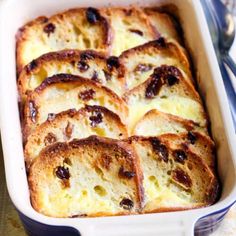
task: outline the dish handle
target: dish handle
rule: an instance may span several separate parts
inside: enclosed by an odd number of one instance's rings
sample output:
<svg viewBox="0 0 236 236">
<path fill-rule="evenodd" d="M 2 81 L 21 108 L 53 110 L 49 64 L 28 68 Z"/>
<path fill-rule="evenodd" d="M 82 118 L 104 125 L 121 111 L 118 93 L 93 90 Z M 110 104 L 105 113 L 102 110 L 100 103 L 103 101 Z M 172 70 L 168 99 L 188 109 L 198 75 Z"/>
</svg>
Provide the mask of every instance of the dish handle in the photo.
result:
<svg viewBox="0 0 236 236">
<path fill-rule="evenodd" d="M 134 220 L 133 217 L 120 220 L 110 218 L 105 220 L 105 222 L 97 221 L 95 218 L 95 222 L 90 222 L 92 223 L 87 222 L 84 224 L 79 223 L 73 226 L 77 229 L 81 236 L 95 236 L 93 235 L 100 236 L 142 236 L 146 235 L 151 236 L 155 236 L 159 235 L 164 236 L 173 236 L 171 235 L 180 236 L 194 236 L 194 225 L 197 219 L 194 219 L 188 216 L 188 219 L 185 215 L 185 218 L 179 217 L 160 217 L 157 221 L 157 218 L 152 217 L 150 218 L 142 215 Z"/>
</svg>

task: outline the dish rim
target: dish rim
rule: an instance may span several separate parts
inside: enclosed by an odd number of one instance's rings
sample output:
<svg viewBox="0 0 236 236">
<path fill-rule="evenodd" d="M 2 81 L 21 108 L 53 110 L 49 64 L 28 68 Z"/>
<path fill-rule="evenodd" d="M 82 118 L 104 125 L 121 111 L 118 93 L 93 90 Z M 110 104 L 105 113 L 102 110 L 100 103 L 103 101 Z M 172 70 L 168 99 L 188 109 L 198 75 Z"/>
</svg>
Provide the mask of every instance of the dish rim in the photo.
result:
<svg viewBox="0 0 236 236">
<path fill-rule="evenodd" d="M 185 222 L 191 222 L 191 228 L 196 220 L 210 214 L 213 214 L 225 208 L 225 209 L 235 201 L 236 191 L 236 187 L 235 185 L 229 196 L 223 200 L 219 200 L 218 202 L 211 206 L 203 208 L 184 211 L 148 214 L 124 216 L 118 216 L 94 218 L 64 218 L 62 219 L 45 216 L 35 211 L 32 207 L 31 211 L 26 211 L 24 207 L 19 202 L 12 188 L 15 184 L 11 182 L 11 177 L 9 177 L 9 167 L 7 158 L 12 151 L 10 149 L 10 137 L 7 133 L 8 126 L 4 125 L 7 120 L 5 112 L 6 110 L 6 104 L 0 104 L 0 122 L 2 141 L 4 156 L 5 171 L 6 175 L 8 190 L 12 201 L 18 210 L 30 218 L 39 222 L 49 225 L 61 225 L 74 227 L 80 230 L 88 224 L 93 223 L 100 223 L 108 220 L 112 222 L 117 219 L 121 222 L 125 222 L 127 218 L 137 218 L 143 217 L 152 219 L 154 216 L 155 220 L 160 219 L 174 218 L 182 216 L 189 219 Z M 222 116 L 231 154 L 234 165 L 234 169 L 236 169 L 236 148 L 233 143 L 236 143 L 236 136 L 234 132 L 232 120 L 227 101 L 227 99 L 223 83 L 215 53 L 213 47 L 205 18 L 200 1 L 194 1 L 192 0 L 191 3 L 197 18 L 197 21 L 201 30 L 204 44 L 205 52 L 207 57 L 216 91 L 219 99 L 219 104 L 222 111 L 223 109 Z M 3 17 L 7 4 L 18 2 L 14 0 L 3 0 L 0 6 L 0 22 Z M 3 91 L 3 79 L 1 79 L 0 82 L 0 101 L 6 101 L 2 94 L 6 94 Z M 4 57 L 2 51 L 4 44 L 2 41 L 3 37 L 0 36 L 0 61 L 3 61 Z M 1 69 L 4 63 L 0 63 L 0 77 L 3 78 L 4 74 Z M 0 32 L 3 32 L 4 28 L 3 24 L 0 23 Z M 201 24 L 199 23 L 201 18 Z"/>
</svg>

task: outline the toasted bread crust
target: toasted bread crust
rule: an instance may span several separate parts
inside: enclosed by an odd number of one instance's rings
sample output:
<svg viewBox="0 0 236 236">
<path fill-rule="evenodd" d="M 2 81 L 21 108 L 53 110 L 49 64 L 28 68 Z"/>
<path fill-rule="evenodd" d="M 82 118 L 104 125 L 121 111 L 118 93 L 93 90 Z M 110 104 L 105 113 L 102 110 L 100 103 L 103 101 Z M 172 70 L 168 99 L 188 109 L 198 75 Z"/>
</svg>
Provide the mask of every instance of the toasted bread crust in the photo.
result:
<svg viewBox="0 0 236 236">
<path fill-rule="evenodd" d="M 113 33 L 113 42 L 111 52 L 113 55 L 118 56 L 124 51 L 128 49 L 144 43 L 148 41 L 153 40 L 159 37 L 159 34 L 150 22 L 146 15 L 141 8 L 137 7 L 132 7 L 122 8 L 116 7 L 118 8 L 104 9 L 104 13 L 110 21 L 111 26 Z M 121 45 L 120 42 L 121 38 L 123 43 Z M 117 48 L 119 43 L 120 48 Z M 118 24 L 119 28 L 116 26 Z M 122 32 L 119 31 L 122 30 Z"/>
<path fill-rule="evenodd" d="M 153 57 L 163 57 L 167 59 L 171 59 L 175 61 L 170 62 L 176 64 L 168 64 L 175 66 L 180 69 L 185 73 L 184 79 L 189 82 L 189 83 L 194 89 L 194 82 L 192 76 L 189 60 L 186 53 L 184 48 L 179 45 L 178 43 L 169 41 L 161 36 L 159 39 L 145 43 L 145 44 L 135 47 L 123 52 L 120 56 L 121 63 L 123 63 L 126 69 L 125 72 L 125 78 L 130 79 L 129 77 L 131 73 L 135 73 L 137 66 L 141 63 L 149 63 L 148 61 L 146 62 L 144 58 L 139 62 L 138 57 L 142 58 L 142 56 L 149 55 L 153 55 Z M 152 60 L 152 68 L 149 73 L 152 73 L 154 68 L 161 65 L 158 60 L 154 63 Z M 133 66 L 129 67 L 130 60 L 133 60 L 135 62 Z M 143 82 L 145 81 L 140 81 Z"/>
<path fill-rule="evenodd" d="M 153 110 L 148 111 L 139 121 L 135 126 L 132 132 L 132 135 L 145 135 L 140 133 L 139 129 L 142 129 L 143 125 L 147 122 L 156 122 L 156 124 L 161 123 L 160 125 L 165 126 L 164 123 L 169 124 L 178 128 L 179 127 L 178 134 L 182 131 L 179 131 L 183 129 L 183 131 L 181 132 L 197 131 L 202 133 L 208 135 L 208 132 L 206 128 L 199 127 L 199 124 L 191 120 L 185 119 L 178 116 L 163 112 L 160 111 L 156 109 L 151 109 Z M 152 136 L 146 130 L 145 136 Z M 156 130 L 156 134 L 154 130 L 155 136 L 159 136 L 158 130 Z M 166 132 L 171 133 L 170 129 Z"/>
<path fill-rule="evenodd" d="M 59 13 L 50 17 L 41 16 L 34 20 L 27 23 L 22 27 L 21 27 L 16 35 L 17 44 L 16 45 L 16 52 L 17 70 L 18 74 L 26 64 L 40 55 L 40 54 L 34 58 L 24 58 L 25 49 L 24 48 L 27 43 L 32 39 L 31 33 L 35 31 L 36 32 L 40 31 L 39 35 L 44 33 L 42 32 L 48 24 L 53 24 L 55 28 L 52 33 L 53 33 L 57 25 L 61 26 L 66 20 L 72 24 L 76 24 L 76 27 L 81 27 L 74 22 L 74 18 L 81 18 L 82 16 L 83 21 L 87 21 L 86 17 L 86 13 L 90 8 L 79 8 L 77 9 L 71 9 L 61 13 Z M 97 21 L 90 25 L 91 28 L 93 25 L 99 29 L 100 33 L 98 40 L 98 44 L 97 49 L 102 52 L 109 53 L 109 48 L 111 44 L 111 31 L 110 26 L 106 18 L 102 14 L 102 12 L 97 9 L 94 9 L 100 17 L 97 17 Z M 57 48 L 57 50 L 66 49 L 65 48 Z M 44 53 L 49 51 L 47 49 Z M 55 51 L 54 49 L 50 51 Z M 86 48 L 90 48 L 85 46 Z M 50 32 L 48 35 L 49 36 Z"/>
<path fill-rule="evenodd" d="M 173 6 L 163 7 L 142 7 L 131 6 L 126 8 L 89 8 L 72 9 L 47 17 L 42 16 L 25 24 L 16 34 L 16 65 L 20 107 L 22 107 L 22 126 L 24 153 L 32 207 L 44 215 L 55 217 L 91 217 L 151 213 L 188 210 L 208 206 L 215 203 L 220 193 L 219 182 L 215 162 L 215 145 L 208 132 L 208 118 L 193 79 L 190 57 L 184 47 L 184 35 L 175 17 L 176 10 Z"/>
<path fill-rule="evenodd" d="M 177 68 L 178 67 L 173 67 L 179 71 L 178 79 L 179 81 L 175 84 L 178 86 L 180 95 L 185 97 L 189 97 L 192 99 L 198 101 L 196 102 L 201 102 L 200 97 L 196 90 L 192 87 L 190 83 L 187 82 L 184 78 L 182 74 Z M 155 74 L 156 74 L 155 71 L 154 72 L 146 81 L 132 89 L 124 93 L 124 98 L 125 98 L 134 93 L 144 91 L 144 95 L 149 84 L 156 79 Z M 154 69 L 158 69 L 164 67 L 169 67 L 171 66 L 163 65 Z M 160 88 L 160 91 L 164 86 L 164 82 L 163 84 Z"/>
<path fill-rule="evenodd" d="M 146 81 L 134 88 L 124 93 L 123 98 L 132 109 L 141 106 L 141 110 L 140 114 L 136 114 L 137 118 L 130 122 L 131 126 L 130 128 L 132 133 L 134 127 L 139 120 L 149 111 L 153 109 L 161 109 L 162 112 L 167 112 L 172 114 L 177 115 L 183 118 L 192 120 L 197 123 L 197 125 L 205 129 L 207 128 L 208 122 L 207 116 L 202 103 L 199 95 L 196 91 L 188 82 L 184 80 L 181 72 L 177 68 L 172 66 L 163 65 L 155 69 L 154 72 Z M 171 81 L 171 83 L 168 82 L 169 71 L 174 70 L 173 78 L 171 74 L 171 79 L 175 79 L 175 82 Z M 172 101 L 172 108 L 170 110 L 170 105 L 166 107 L 158 104 L 165 104 L 166 101 Z M 192 117 L 186 117 L 187 115 L 183 113 L 184 110 L 191 111 L 187 114 Z M 191 113 L 192 106 L 199 112 Z M 179 99 L 180 103 L 178 105 L 178 102 L 174 103 L 173 99 Z M 178 110 L 173 110 L 179 105 L 182 112 Z M 187 101 L 187 107 L 183 106 L 183 103 Z M 130 112 L 131 118 L 134 115 Z M 146 105 L 151 103 L 151 106 Z M 157 101 L 155 103 L 151 101 Z"/>
<path fill-rule="evenodd" d="M 178 31 L 179 30 L 176 26 L 176 23 L 173 18 L 172 15 L 162 12 L 160 12 L 160 9 L 155 7 L 151 7 L 149 8 L 144 8 L 144 11 L 147 15 L 151 23 L 156 30 L 157 31 L 161 34 L 160 35 L 171 40 L 174 40 L 181 44 L 183 43 Z"/>
<path fill-rule="evenodd" d="M 59 87 L 64 85 L 69 86 L 69 90 L 73 88 L 74 89 L 84 88 L 84 91 L 88 91 L 92 90 L 95 95 L 97 91 L 101 95 L 105 96 L 116 104 L 119 104 L 119 106 L 113 105 L 111 104 L 108 106 L 113 107 L 113 111 L 116 111 L 121 118 L 122 122 L 126 123 L 126 119 L 128 112 L 127 107 L 125 103 L 119 96 L 114 93 L 109 89 L 96 82 L 77 76 L 66 74 L 60 74 L 48 78 L 28 96 L 25 106 L 24 113 L 24 128 L 23 133 L 26 138 L 38 125 L 47 120 L 44 117 L 42 121 L 39 121 L 40 114 L 38 112 L 40 108 L 45 109 L 46 107 L 41 105 L 42 97 L 45 92 L 50 91 L 50 89 Z M 88 101 L 80 99 L 85 105 Z M 68 107 L 70 108 L 75 108 L 77 107 Z M 50 113 L 54 113 L 52 110 Z"/>
<path fill-rule="evenodd" d="M 88 216 L 93 217 L 102 215 L 106 216 L 110 215 L 131 214 L 137 213 L 141 207 L 141 203 L 143 202 L 142 179 L 142 175 L 139 168 L 138 163 L 135 159 L 137 158 L 135 153 L 131 147 L 125 143 L 110 139 L 93 136 L 86 139 L 74 140 L 69 143 L 57 143 L 48 147 L 41 152 L 39 157 L 35 159 L 29 170 L 29 176 L 28 178 L 30 187 L 31 197 L 31 201 L 34 208 L 38 211 L 46 215 L 51 216 L 55 216 L 52 212 L 52 210 L 47 208 L 40 196 L 42 190 L 41 188 L 41 184 L 48 184 L 42 179 L 38 179 L 38 176 L 43 174 L 47 175 L 49 179 L 52 179 L 50 172 L 58 165 L 60 166 L 65 159 L 71 159 L 70 155 L 74 153 L 79 153 L 74 157 L 71 168 L 73 168 L 74 161 L 79 162 L 82 157 L 81 154 L 81 150 L 83 153 L 90 152 L 94 149 L 98 153 L 109 153 L 113 161 L 117 160 L 117 162 L 125 166 L 132 168 L 135 174 L 132 178 L 132 185 L 135 189 L 135 195 L 132 197 L 135 197 L 135 209 L 131 211 L 127 211 L 121 210 L 113 212 L 91 213 L 82 212 L 82 213 Z M 98 160 L 98 155 L 95 154 L 90 161 L 96 163 Z M 63 213 L 60 215 L 56 215 L 56 217 L 69 217 Z M 118 185 L 120 180 L 115 180 Z M 56 212 L 57 209 L 52 209 Z M 56 184 L 56 180 L 54 180 Z"/>
<path fill-rule="evenodd" d="M 154 155 L 160 163 L 160 168 L 165 168 L 164 166 L 166 165 L 168 171 L 172 172 L 180 168 L 183 168 L 185 172 L 191 175 L 192 169 L 187 165 L 191 165 L 191 168 L 197 168 L 197 171 L 199 171 L 198 177 L 202 178 L 197 180 L 191 178 L 191 184 L 194 188 L 194 193 L 199 195 L 194 201 L 186 206 L 174 207 L 170 207 L 161 205 L 149 207 L 148 208 L 144 206 L 144 210 L 143 211 L 147 213 L 152 212 L 158 212 L 167 211 L 178 210 L 182 208 L 182 210 L 189 209 L 197 208 L 211 205 L 216 201 L 219 194 L 219 185 L 218 181 L 216 177 L 211 170 L 204 162 L 201 158 L 190 150 L 183 149 L 187 158 L 182 161 L 181 164 L 173 158 L 174 152 L 181 150 L 177 147 L 174 148 L 170 146 L 167 139 L 161 136 L 155 137 L 151 137 L 133 136 L 128 139 L 127 142 L 131 143 L 135 148 L 138 155 L 141 155 L 138 150 L 136 146 L 137 144 L 141 145 L 147 149 L 149 154 L 145 158 L 140 156 L 141 160 L 141 168 L 143 169 L 146 158 L 150 158 Z M 157 145 L 164 145 L 166 149 L 169 153 L 167 160 L 161 159 L 155 152 L 153 144 L 152 145 L 153 139 L 160 143 Z M 196 187 L 200 184 L 204 189 L 200 194 L 196 191 Z M 173 160 L 170 162 L 172 163 L 170 167 L 167 167 L 169 160 Z M 144 188 L 145 197 L 147 194 L 147 189 Z M 144 178 L 149 174 L 144 172 Z M 149 198 L 150 202 L 153 200 Z M 160 152 L 163 148 L 159 150 Z M 191 193 L 193 190 L 191 188 Z M 148 202 L 145 203 L 148 204 Z"/>
<path fill-rule="evenodd" d="M 182 146 L 183 149 L 187 149 L 196 154 L 206 163 L 213 173 L 214 175 L 215 173 L 215 168 L 216 170 L 215 163 L 215 145 L 211 138 L 208 136 L 201 133 L 194 131 L 189 132 L 191 133 L 181 133 L 177 135 L 175 134 L 163 134 L 159 136 L 159 137 L 167 142 L 171 147 L 171 145 L 175 146 Z M 194 137 L 195 141 L 192 141 L 190 135 Z"/>
<path fill-rule="evenodd" d="M 51 52 L 45 54 L 34 60 L 30 63 L 24 67 L 19 76 L 18 81 L 18 87 L 21 97 L 25 100 L 28 93 L 35 89 L 35 85 L 30 87 L 30 85 L 33 81 L 33 84 L 36 76 L 38 77 L 45 70 L 47 77 L 51 76 L 50 71 L 54 72 L 54 66 L 56 71 L 60 65 L 63 66 L 62 73 L 67 73 L 68 70 L 72 70 L 72 73 L 76 75 L 76 74 L 98 82 L 113 89 L 115 92 L 120 93 L 125 90 L 125 81 L 123 76 L 124 72 L 124 68 L 117 57 L 117 62 L 115 66 L 109 64 L 110 58 L 99 52 L 91 50 L 61 50 L 63 51 Z M 106 79 L 99 78 L 101 72 L 109 74 L 109 81 L 105 78 Z M 89 68 L 85 68 L 85 70 L 79 70 L 78 65 L 81 61 Z M 37 83 L 39 85 L 46 78 L 42 75 Z M 94 63 L 100 68 L 94 68 L 93 72 L 91 71 Z M 117 83 L 117 88 L 112 84 Z M 104 77 L 107 75 L 105 74 L 102 76 Z"/>
<path fill-rule="evenodd" d="M 98 106 L 86 106 L 77 111 L 74 109 L 70 109 L 57 114 L 53 115 L 51 119 L 46 121 L 37 127 L 33 133 L 28 136 L 25 146 L 24 151 L 25 160 L 28 166 L 43 148 L 56 142 L 67 142 L 72 140 L 70 139 L 81 138 L 86 138 L 86 136 L 94 135 L 95 134 L 100 136 L 121 139 L 128 137 L 126 126 L 122 122 L 119 116 L 113 112 L 104 107 Z M 100 123 L 105 125 L 105 128 L 112 129 L 111 133 L 104 133 L 99 129 Z M 96 125 L 96 119 L 94 122 L 89 119 L 93 118 L 97 118 L 96 115 L 101 115 L 101 120 L 98 120 Z M 88 130 L 86 134 L 81 129 L 83 128 L 78 125 L 84 125 Z M 80 130 L 82 132 L 76 132 Z"/>
</svg>

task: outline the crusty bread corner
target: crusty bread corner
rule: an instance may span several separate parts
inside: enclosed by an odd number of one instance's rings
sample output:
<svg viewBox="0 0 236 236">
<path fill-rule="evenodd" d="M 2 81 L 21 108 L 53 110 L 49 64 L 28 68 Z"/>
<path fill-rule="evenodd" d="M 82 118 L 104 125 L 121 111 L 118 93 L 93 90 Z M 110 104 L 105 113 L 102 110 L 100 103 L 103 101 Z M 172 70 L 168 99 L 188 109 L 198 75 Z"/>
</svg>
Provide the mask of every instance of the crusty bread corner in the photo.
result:
<svg viewBox="0 0 236 236">
<path fill-rule="evenodd" d="M 67 74 L 59 74 L 48 78 L 28 96 L 25 106 L 24 113 L 24 136 L 25 138 L 38 126 L 44 122 L 49 118 L 51 114 L 56 114 L 69 109 L 79 109 L 85 105 L 96 105 L 103 106 L 117 114 L 125 125 L 127 121 L 128 111 L 126 103 L 117 95 L 109 89 L 96 82 L 78 76 Z"/>
<path fill-rule="evenodd" d="M 134 128 L 134 129 L 131 133 L 131 135 L 143 136 L 158 136 L 162 134 L 169 133 L 177 134 L 184 133 L 192 131 L 197 131 L 203 134 L 208 135 L 208 132 L 206 127 L 200 127 L 194 122 L 190 120 L 182 118 L 178 116 L 173 115 L 156 110 L 158 109 L 154 109 L 149 111 L 137 122 L 137 123 Z"/>
<path fill-rule="evenodd" d="M 121 63 L 125 65 L 125 77 L 128 89 L 132 89 L 145 81 L 153 72 L 154 68 L 158 67 L 162 65 L 175 66 L 180 70 L 183 75 L 184 79 L 190 83 L 192 87 L 194 87 L 193 82 L 190 66 L 189 60 L 185 51 L 186 50 L 177 43 L 169 41 L 161 36 L 159 39 L 145 43 L 145 44 L 129 49 L 123 52 L 120 56 Z"/>
<path fill-rule="evenodd" d="M 126 126 L 121 122 L 120 117 L 116 114 L 109 110 L 104 107 L 96 106 L 90 106 L 86 105 L 86 106 L 78 111 L 71 109 L 51 116 L 51 120 L 47 120 L 36 128 L 35 130 L 27 139 L 24 151 L 25 160 L 28 167 L 34 158 L 35 159 L 39 154 L 41 150 L 47 146 L 57 142 L 68 142 L 75 138 L 78 139 L 85 138 L 94 135 L 116 139 L 126 139 L 128 136 Z"/>
<path fill-rule="evenodd" d="M 39 17 L 20 28 L 16 36 L 16 63 L 20 110 L 22 107 L 22 130 L 24 151 L 31 202 L 34 209 L 40 213 L 52 217 L 91 217 L 138 214 L 184 210 L 208 206 L 215 203 L 220 194 L 215 155 L 215 145 L 208 132 L 208 118 L 200 96 L 196 88 L 188 53 L 185 49 L 182 32 L 167 8 L 129 6 L 125 8 L 113 7 L 96 9 L 91 7 L 68 10 L 49 17 Z"/>
<path fill-rule="evenodd" d="M 28 93 L 32 91 L 37 87 L 48 77 L 52 76 L 56 73 L 57 74 L 64 73 L 78 75 L 95 81 L 100 83 L 109 88 L 115 92 L 120 95 L 125 91 L 124 68 L 122 64 L 120 63 L 118 58 L 114 57 L 108 57 L 103 54 L 96 51 L 90 50 L 61 50 L 63 51 L 51 52 L 43 55 L 36 59 L 32 61 L 24 67 L 20 74 L 18 78 L 18 87 L 21 99 L 25 100 Z"/>
<path fill-rule="evenodd" d="M 29 63 L 43 54 L 64 49 L 94 49 L 109 54 L 111 42 L 111 31 L 110 26 L 106 18 L 102 15 L 102 11 L 94 8 L 81 8 L 79 9 L 72 9 L 55 15 L 48 18 L 43 16 L 29 22 L 20 28 L 16 36 L 17 43 L 16 47 L 17 67 L 17 72 L 19 73 L 25 65 Z"/>
<path fill-rule="evenodd" d="M 180 30 L 176 27 L 176 23 L 175 21 L 171 15 L 166 13 L 160 12 L 158 8 L 152 7 L 154 8 L 145 8 L 143 9 L 145 13 L 146 14 L 147 14 L 149 20 L 156 30 L 161 36 L 170 40 L 174 40 L 181 44 L 183 43 L 182 40 L 180 36 L 180 32 L 177 31 Z"/>
<path fill-rule="evenodd" d="M 143 198 L 142 181 L 142 175 L 136 155 L 132 148 L 125 143 L 115 140 L 93 136 L 86 139 L 74 140 L 69 143 L 57 143 L 50 146 L 43 150 L 30 167 L 28 181 L 29 181 L 31 201 L 34 208 L 39 212 L 47 216 L 60 217 L 81 217 L 86 216 L 90 217 L 99 216 L 135 214 L 139 212 L 142 207 Z"/>
<path fill-rule="evenodd" d="M 140 7 L 128 7 L 126 8 L 109 8 L 105 9 L 104 13 L 110 22 L 111 28 L 113 32 L 112 49 L 111 51 L 112 55 L 118 56 L 124 51 L 128 49 L 155 39 L 159 37 L 159 34 L 151 24 L 147 16 Z"/>
<path fill-rule="evenodd" d="M 135 126 L 140 119 L 149 111 L 153 109 L 156 109 L 163 112 L 178 116 L 182 118 L 191 120 L 197 124 L 200 127 L 206 128 L 208 124 L 207 117 L 199 95 L 196 91 L 188 82 L 184 80 L 181 71 L 177 67 L 164 65 L 156 68 L 151 76 L 144 82 L 138 86 L 133 89 L 126 92 L 123 96 L 127 103 L 129 108 L 129 129 L 131 133 Z"/>
<path fill-rule="evenodd" d="M 199 156 L 189 151 L 182 149 L 174 149 L 160 137 L 141 137 L 136 136 L 129 139 L 129 141 L 134 147 L 140 159 L 141 167 L 143 171 L 144 179 L 144 192 L 145 200 L 143 212 L 157 212 L 181 210 L 196 208 L 211 205 L 216 201 L 219 191 L 219 185 L 215 176 L 206 164 L 202 160 Z"/>
</svg>

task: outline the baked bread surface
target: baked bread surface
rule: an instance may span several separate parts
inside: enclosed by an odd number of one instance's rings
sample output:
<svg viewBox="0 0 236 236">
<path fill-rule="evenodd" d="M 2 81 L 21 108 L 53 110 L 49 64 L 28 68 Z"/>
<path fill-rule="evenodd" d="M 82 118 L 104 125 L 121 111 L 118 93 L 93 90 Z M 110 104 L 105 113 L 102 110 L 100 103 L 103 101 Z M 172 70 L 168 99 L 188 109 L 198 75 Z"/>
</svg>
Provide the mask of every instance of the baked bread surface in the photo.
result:
<svg viewBox="0 0 236 236">
<path fill-rule="evenodd" d="M 64 217 L 93 216 L 102 216 L 128 214 L 136 214 L 140 210 L 142 201 L 142 176 L 138 165 L 138 161 L 135 160 L 136 156 L 131 147 L 115 140 L 92 136 L 86 139 L 74 140 L 69 143 L 57 143 L 43 150 L 35 160 L 31 166 L 29 172 L 29 182 L 31 195 L 31 199 L 33 207 L 43 214 L 50 216 Z"/>
<path fill-rule="evenodd" d="M 126 8 L 112 7 L 96 9 L 92 7 L 73 9 L 47 17 L 39 17 L 20 28 L 16 36 L 16 58 L 17 80 L 22 126 L 24 153 L 28 178 L 31 203 L 35 210 L 45 215 L 53 217 L 89 217 L 123 215 L 185 210 L 208 206 L 216 202 L 220 193 L 215 154 L 216 146 L 210 135 L 208 115 L 197 89 L 190 57 L 185 47 L 184 35 L 174 16 L 160 8 L 131 6 Z"/>
</svg>

